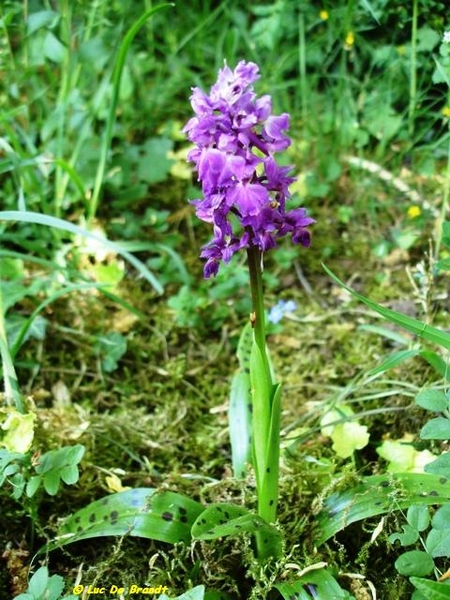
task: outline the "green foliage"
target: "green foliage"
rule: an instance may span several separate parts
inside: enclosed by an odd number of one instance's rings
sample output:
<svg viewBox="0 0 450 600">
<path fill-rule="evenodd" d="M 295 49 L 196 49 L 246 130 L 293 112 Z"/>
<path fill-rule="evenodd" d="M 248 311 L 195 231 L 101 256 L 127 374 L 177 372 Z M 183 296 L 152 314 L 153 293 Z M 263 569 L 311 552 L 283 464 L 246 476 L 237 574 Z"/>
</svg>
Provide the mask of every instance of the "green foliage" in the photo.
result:
<svg viewBox="0 0 450 600">
<path fill-rule="evenodd" d="M 131 490 L 112 494 L 94 502 L 65 519 L 58 536 L 41 551 L 52 549 L 77 541 L 106 536 L 123 536 L 127 535 L 157 540 L 172 544 L 180 542 L 188 543 L 191 538 L 191 526 L 203 509 L 199 503 L 185 496 L 171 492 L 159 492 L 153 488 L 135 488 Z"/>
<path fill-rule="evenodd" d="M 282 551 L 281 536 L 275 527 L 270 525 L 259 516 L 245 508 L 232 504 L 219 503 L 209 506 L 198 516 L 192 527 L 192 533 L 193 539 L 210 540 L 230 536 L 239 536 L 245 533 L 251 533 L 258 537 L 258 559 L 279 558 Z"/>
<path fill-rule="evenodd" d="M 359 484 L 341 492 L 337 492 L 327 497 L 315 525 L 315 540 L 319 545 L 352 523 L 374 516 L 418 505 L 428 506 L 438 504 L 446 504 L 450 499 L 450 480 L 435 475 L 416 473 L 397 473 L 390 476 L 370 476 L 363 479 Z"/>
<path fill-rule="evenodd" d="M 62 596 L 63 590 L 65 586 L 63 578 L 58 575 L 49 575 L 48 568 L 45 566 L 41 566 L 34 574 L 31 578 L 26 592 L 15 596 L 14 600 L 74 600 L 78 597 L 74 595 L 68 595 Z"/>
<path fill-rule="evenodd" d="M 242 331 L 238 343 L 237 354 L 239 362 L 239 367 L 232 379 L 230 390 L 230 400 L 228 416 L 230 441 L 232 456 L 232 463 L 234 476 L 239 478 L 244 477 L 247 471 L 247 467 L 251 460 L 252 436 L 251 402 L 250 363 L 253 335 L 253 330 L 249 321 Z"/>
<path fill-rule="evenodd" d="M 280 593 L 284 600 L 289 600 L 293 598 L 300 600 L 309 600 L 312 598 L 321 598 L 355 600 L 355 597 L 342 588 L 330 572 L 324 569 L 317 569 L 319 570 L 310 571 L 294 582 L 277 584 L 274 586 Z"/>
</svg>

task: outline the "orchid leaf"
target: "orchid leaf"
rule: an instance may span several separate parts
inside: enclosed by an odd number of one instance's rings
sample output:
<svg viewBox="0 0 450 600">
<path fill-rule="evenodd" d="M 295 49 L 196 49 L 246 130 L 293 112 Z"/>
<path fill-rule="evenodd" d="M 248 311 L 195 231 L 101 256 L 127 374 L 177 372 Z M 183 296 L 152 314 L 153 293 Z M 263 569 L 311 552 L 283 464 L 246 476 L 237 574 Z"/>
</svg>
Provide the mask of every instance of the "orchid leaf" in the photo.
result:
<svg viewBox="0 0 450 600">
<path fill-rule="evenodd" d="M 351 594 L 342 588 L 330 572 L 324 569 L 312 570 L 301 576 L 298 580 L 293 582 L 276 584 L 274 587 L 281 595 L 284 600 L 294 600 L 330 599 L 336 600 L 343 599 L 349 600 L 353 598 Z"/>
<path fill-rule="evenodd" d="M 185 496 L 169 491 L 160 492 L 154 488 L 136 488 L 107 496 L 95 501 L 67 518 L 64 523 L 57 537 L 46 546 L 40 552 L 54 549 L 77 541 L 106 536 L 122 536 L 127 535 L 155 540 L 170 543 L 184 542 L 189 543 L 191 539 L 191 527 L 194 521 L 203 510 L 201 504 Z"/>
<path fill-rule="evenodd" d="M 320 545 L 352 523 L 375 516 L 389 513 L 396 510 L 408 508 L 412 504 L 430 505 L 437 504 L 443 504 L 450 501 L 450 479 L 426 473 L 397 473 L 389 477 L 383 476 L 371 476 L 366 478 L 357 485 L 342 492 L 336 492 L 326 499 L 323 507 L 316 520 L 316 542 Z"/>
<path fill-rule="evenodd" d="M 222 537 L 235 536 L 241 535 L 244 533 L 250 533 L 260 536 L 265 552 L 265 556 L 280 556 L 281 552 L 281 538 L 277 529 L 268 523 L 256 514 L 243 507 L 227 503 L 217 503 L 206 508 L 197 518 L 192 528 L 192 538 L 202 540 L 210 540 Z M 265 557 L 260 555 L 261 558 Z"/>
<path fill-rule="evenodd" d="M 238 345 L 237 352 L 239 363 L 239 369 L 235 374 L 232 380 L 230 396 L 229 415 L 229 429 L 232 457 L 233 472 L 235 477 L 244 477 L 246 474 L 247 464 L 251 462 L 251 442 L 252 428 L 251 407 L 252 401 L 251 397 L 250 368 L 250 359 L 253 336 L 253 331 L 249 322 L 244 328 L 241 334 Z"/>
</svg>

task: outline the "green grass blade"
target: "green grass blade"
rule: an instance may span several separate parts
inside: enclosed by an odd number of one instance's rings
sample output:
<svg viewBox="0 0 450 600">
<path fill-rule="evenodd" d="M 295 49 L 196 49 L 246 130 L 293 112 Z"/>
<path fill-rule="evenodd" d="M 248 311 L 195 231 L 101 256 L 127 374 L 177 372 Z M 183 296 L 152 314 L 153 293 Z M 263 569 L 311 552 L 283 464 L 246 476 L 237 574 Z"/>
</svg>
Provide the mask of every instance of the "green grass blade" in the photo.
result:
<svg viewBox="0 0 450 600">
<path fill-rule="evenodd" d="M 41 303 L 39 305 L 28 318 L 22 326 L 12 346 L 10 351 L 12 359 L 16 358 L 17 353 L 22 345 L 27 333 L 38 315 L 44 308 L 59 298 L 74 291 L 81 291 L 93 288 L 101 288 L 103 284 L 88 283 L 90 284 L 76 284 L 67 286 L 54 293 L 48 298 Z"/>
<path fill-rule="evenodd" d="M 137 269 L 142 276 L 151 284 L 155 291 L 159 294 L 163 294 L 163 287 L 156 278 L 141 261 L 125 250 L 121 248 L 119 244 L 97 235 L 70 222 L 62 219 L 39 213 L 30 211 L 0 211 L 0 220 L 32 223 L 66 231 L 75 235 L 81 236 L 85 238 L 93 240 L 120 255 Z"/>
<path fill-rule="evenodd" d="M 130 28 L 121 43 L 118 53 L 117 59 L 112 77 L 113 94 L 108 113 L 106 123 L 105 132 L 100 151 L 100 157 L 88 212 L 88 223 L 90 223 L 95 216 L 100 198 L 100 194 L 105 172 L 108 154 L 112 138 L 119 96 L 121 80 L 126 57 L 132 42 L 139 29 L 158 11 L 175 5 L 172 3 L 165 3 L 154 7 L 146 11 Z"/>
<path fill-rule="evenodd" d="M 372 301 L 351 289 L 346 285 L 323 264 L 324 270 L 336 283 L 373 310 L 377 312 L 389 321 L 409 331 L 430 342 L 435 343 L 450 351 L 450 334 L 412 318 L 390 309 L 384 307 Z"/>
<path fill-rule="evenodd" d="M 120 536 L 129 535 L 133 537 L 140 537 L 169 543 L 191 542 L 191 526 L 203 509 L 201 504 L 185 496 L 172 492 L 159 492 L 154 488 L 137 488 L 110 495 L 95 501 L 66 519 L 57 537 L 39 551 L 40 553 L 55 549 L 77 541 L 106 536 Z"/>
<path fill-rule="evenodd" d="M 428 474 L 414 473 L 398 473 L 391 476 L 371 476 L 366 478 L 358 485 L 342 492 L 335 493 L 326 499 L 322 510 L 317 517 L 315 541 L 320 545 L 352 523 L 375 516 L 406 508 L 413 504 L 431 505 L 444 503 L 450 501 L 450 480 L 446 478 Z"/>
</svg>

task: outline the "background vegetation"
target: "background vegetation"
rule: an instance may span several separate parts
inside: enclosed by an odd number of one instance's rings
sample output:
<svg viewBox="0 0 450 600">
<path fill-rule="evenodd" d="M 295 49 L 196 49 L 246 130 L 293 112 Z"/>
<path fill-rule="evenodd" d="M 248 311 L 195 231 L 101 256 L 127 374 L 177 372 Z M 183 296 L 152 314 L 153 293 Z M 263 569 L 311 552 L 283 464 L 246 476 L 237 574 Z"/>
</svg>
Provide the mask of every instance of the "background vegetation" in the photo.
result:
<svg viewBox="0 0 450 600">
<path fill-rule="evenodd" d="M 8 598 L 27 590 L 30 574 L 45 561 L 51 573 L 62 575 L 68 595 L 76 582 L 127 585 L 149 581 L 167 586 L 172 597 L 200 583 L 237 598 L 265 598 L 276 577 L 285 580 L 314 563 L 327 562 L 347 598 L 423 598 L 408 577 L 448 574 L 450 549 L 437 555 L 429 573 L 415 573 L 393 565 L 403 551 L 395 534 L 414 522 L 418 533 L 410 548 L 422 549 L 425 529 L 394 504 L 388 518 L 354 524 L 317 550 L 316 518 L 325 497 L 366 475 L 417 470 L 427 455 L 449 451 L 446 439 L 420 439 L 419 433 L 431 414 L 413 399 L 424 388 L 445 391 L 448 354 L 386 324 L 332 281 L 320 266 L 324 262 L 347 283 L 375 301 L 431 325 L 447 329 L 450 232 L 444 228 L 450 187 L 450 46 L 443 36 L 450 27 L 446 3 L 435 0 L 390 1 L 382 0 L 241 2 L 236 0 L 176 2 L 141 22 L 142 15 L 157 5 L 148 0 L 129 2 L 97 0 L 28 1 L 6 0 L 0 5 L 0 268 L 3 323 L 11 364 L 3 362 L 5 389 L 4 423 L 12 411 L 7 401 L 21 399 L 25 410 L 35 415 L 15 437 L 35 434 L 24 458 L 10 456 L 13 446 L 4 427 L 1 482 L 0 546 L 4 552 L 0 578 L 0 596 Z M 244 255 L 205 283 L 198 249 L 211 236 L 207 226 L 197 221 L 189 201 L 200 193 L 185 159 L 189 147 L 180 129 L 191 115 L 190 87 L 209 89 L 225 59 L 232 68 L 240 59 L 258 63 L 262 75 L 256 90 L 272 95 L 275 112 L 290 112 L 293 143 L 285 159 L 295 171 L 294 200 L 315 218 L 312 249 L 305 252 L 287 243 L 267 256 L 264 273 L 269 308 L 281 299 L 296 301 L 297 309 L 271 328 L 269 341 L 276 372 L 284 383 L 280 525 L 286 540 L 284 560 L 264 571 L 254 564 L 248 542 L 238 539 L 184 546 L 126 537 L 79 542 L 33 560 L 34 553 L 57 534 L 60 519 L 110 492 L 147 485 L 183 493 L 201 501 L 255 502 L 253 482 L 232 479 L 227 423 L 227 403 L 238 338 L 251 306 Z M 336 420 L 360 425 L 371 436 L 344 451 L 327 424 Z M 39 468 L 39 456 L 71 446 L 80 448 L 72 456 L 50 454 L 49 476 Z M 397 359 L 377 370 L 394 351 Z"/>
</svg>

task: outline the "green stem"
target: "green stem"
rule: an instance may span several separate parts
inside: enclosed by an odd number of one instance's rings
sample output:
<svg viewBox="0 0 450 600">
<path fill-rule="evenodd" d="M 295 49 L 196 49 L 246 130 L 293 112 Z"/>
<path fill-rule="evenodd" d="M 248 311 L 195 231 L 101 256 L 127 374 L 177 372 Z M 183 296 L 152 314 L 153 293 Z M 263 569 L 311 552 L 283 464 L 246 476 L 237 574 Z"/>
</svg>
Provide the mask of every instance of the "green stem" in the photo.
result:
<svg viewBox="0 0 450 600">
<path fill-rule="evenodd" d="M 256 247 L 252 246 L 247 250 L 252 302 L 252 322 L 255 340 L 262 354 L 265 358 L 268 364 L 266 353 L 266 338 L 265 327 L 264 304 L 262 278 L 262 252 Z"/>
<path fill-rule="evenodd" d="M 251 317 L 254 335 L 254 346 L 251 353 L 250 370 L 250 379 L 252 388 L 253 418 L 252 427 L 253 449 L 253 457 L 256 479 L 258 502 L 258 514 L 269 523 L 274 522 L 276 518 L 278 491 L 280 408 L 280 386 L 273 382 L 272 374 L 266 346 L 266 340 L 262 275 L 262 252 L 257 248 L 252 246 L 247 250 L 253 311 Z M 264 536 L 256 536 L 258 556 L 262 559 L 266 554 Z"/>
</svg>

